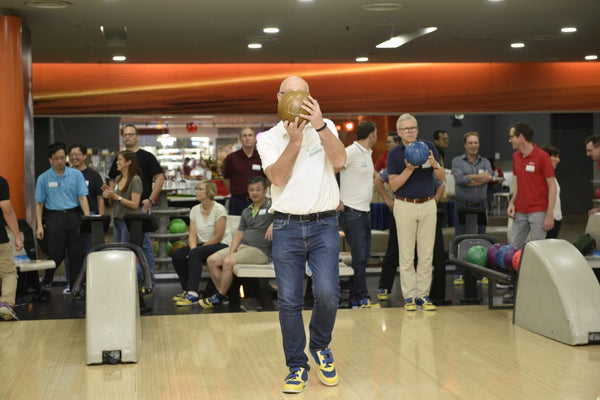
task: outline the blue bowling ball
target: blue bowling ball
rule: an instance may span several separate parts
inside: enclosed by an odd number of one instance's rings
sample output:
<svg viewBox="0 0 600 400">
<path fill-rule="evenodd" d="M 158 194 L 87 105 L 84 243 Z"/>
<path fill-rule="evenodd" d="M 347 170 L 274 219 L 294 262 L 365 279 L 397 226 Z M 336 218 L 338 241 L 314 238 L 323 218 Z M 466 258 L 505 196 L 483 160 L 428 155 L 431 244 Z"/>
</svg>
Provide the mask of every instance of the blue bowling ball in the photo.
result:
<svg viewBox="0 0 600 400">
<path fill-rule="evenodd" d="M 406 148 L 405 153 L 405 157 L 407 161 L 411 164 L 415 166 L 419 166 L 425 163 L 429 155 L 429 148 L 424 142 L 420 141 L 416 141 L 409 144 Z"/>
<path fill-rule="evenodd" d="M 501 268 L 508 268 L 505 264 L 505 254 L 515 247 L 511 246 L 513 245 L 505 245 L 501 247 L 496 255 L 496 265 Z"/>
</svg>

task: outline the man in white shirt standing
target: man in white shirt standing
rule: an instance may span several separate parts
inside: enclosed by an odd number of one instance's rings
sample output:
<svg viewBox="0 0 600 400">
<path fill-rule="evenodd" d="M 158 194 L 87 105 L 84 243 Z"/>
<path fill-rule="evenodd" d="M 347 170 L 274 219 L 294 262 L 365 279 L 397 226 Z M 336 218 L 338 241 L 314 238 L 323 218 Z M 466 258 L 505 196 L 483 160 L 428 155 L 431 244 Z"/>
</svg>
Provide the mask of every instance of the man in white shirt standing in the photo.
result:
<svg viewBox="0 0 600 400">
<path fill-rule="evenodd" d="M 373 180 L 374 168 L 372 160 L 372 148 L 377 140 L 377 131 L 376 124 L 371 121 L 363 121 L 358 125 L 356 133 L 357 140 L 346 148 L 346 163 L 340 174 L 340 204 L 338 210 L 341 211 L 340 220 L 347 241 L 351 248 L 352 264 L 354 274 L 350 279 L 350 297 L 352 308 L 377 308 L 381 305 L 371 303 L 368 293 L 366 282 L 366 265 L 370 256 L 371 238 L 371 224 L 370 205 L 373 193 Z"/>
<path fill-rule="evenodd" d="M 272 256 L 278 288 L 278 305 L 284 352 L 289 372 L 284 381 L 283 391 L 287 393 L 298 393 L 303 391 L 308 379 L 308 358 L 305 353 L 306 339 L 302 315 L 303 305 L 303 285 L 306 263 L 311 266 L 315 299 L 309 327 L 310 337 L 309 350 L 317 365 L 319 378 L 327 387 L 339 384 L 330 345 L 339 299 L 339 237 L 336 208 L 339 203 L 339 191 L 335 175 L 346 163 L 346 153 L 332 121 L 324 119 L 318 102 L 310 95 L 303 103 L 301 117 L 308 121 L 281 121 L 274 127 L 259 136 L 257 146 L 265 173 L 271 184 L 273 223 L 273 247 Z M 290 76 L 281 83 L 277 97 L 279 102 L 288 91 L 309 91 L 307 82 L 297 76 Z"/>
</svg>

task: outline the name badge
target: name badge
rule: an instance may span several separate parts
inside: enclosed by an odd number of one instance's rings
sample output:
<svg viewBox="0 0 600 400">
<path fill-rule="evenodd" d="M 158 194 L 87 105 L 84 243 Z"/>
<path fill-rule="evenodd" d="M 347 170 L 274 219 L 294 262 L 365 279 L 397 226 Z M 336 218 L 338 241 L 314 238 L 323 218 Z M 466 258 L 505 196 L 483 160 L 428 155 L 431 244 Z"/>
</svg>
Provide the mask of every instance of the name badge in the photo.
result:
<svg viewBox="0 0 600 400">
<path fill-rule="evenodd" d="M 261 169 L 261 165 L 257 164 L 253 164 L 252 166 L 252 170 L 256 171 L 260 171 Z"/>
<path fill-rule="evenodd" d="M 530 172 L 535 172 L 535 166 L 533 165 L 528 165 L 525 167 L 525 171 Z"/>
<path fill-rule="evenodd" d="M 58 182 L 50 182 L 49 181 L 48 186 L 51 188 L 58 187 Z"/>
<path fill-rule="evenodd" d="M 258 213 L 258 215 L 265 215 L 267 210 L 265 209 L 260 209 Z"/>
</svg>

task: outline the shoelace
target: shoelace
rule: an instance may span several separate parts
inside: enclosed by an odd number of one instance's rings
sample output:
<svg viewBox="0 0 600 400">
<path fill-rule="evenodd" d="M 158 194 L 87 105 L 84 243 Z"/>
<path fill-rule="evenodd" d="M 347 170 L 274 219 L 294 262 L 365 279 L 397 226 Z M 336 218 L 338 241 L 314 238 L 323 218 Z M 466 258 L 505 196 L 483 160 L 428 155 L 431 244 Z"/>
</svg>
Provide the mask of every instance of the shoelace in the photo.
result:
<svg viewBox="0 0 600 400">
<path fill-rule="evenodd" d="M 325 351 L 321 351 L 320 353 L 323 358 L 323 363 L 326 364 L 326 368 L 327 367 L 331 366 L 329 364 L 333 363 L 333 357 L 330 351 L 328 350 L 323 350 Z"/>
<path fill-rule="evenodd" d="M 294 379 L 295 380 L 300 380 L 300 369 L 298 368 L 291 370 L 287 377 L 286 376 L 286 381 Z"/>
</svg>

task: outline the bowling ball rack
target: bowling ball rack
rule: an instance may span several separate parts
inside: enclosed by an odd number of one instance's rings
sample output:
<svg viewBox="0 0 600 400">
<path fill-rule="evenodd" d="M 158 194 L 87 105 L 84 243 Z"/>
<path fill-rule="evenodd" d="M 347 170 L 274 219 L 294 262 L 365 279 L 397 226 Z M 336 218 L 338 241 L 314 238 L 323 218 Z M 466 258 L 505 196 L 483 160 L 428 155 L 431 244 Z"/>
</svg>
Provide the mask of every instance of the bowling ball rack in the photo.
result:
<svg viewBox="0 0 600 400">
<path fill-rule="evenodd" d="M 516 285 L 518 273 L 511 270 L 503 269 L 499 267 L 481 266 L 465 261 L 466 254 L 472 246 L 479 245 L 488 248 L 492 245 L 499 242 L 494 237 L 489 235 L 468 234 L 455 237 L 450 243 L 449 250 L 449 259 L 456 265 L 458 265 L 476 275 L 487 277 L 489 281 L 488 286 L 488 305 L 490 309 L 500 309 L 513 308 L 513 305 L 494 305 L 494 291 L 497 283 L 509 285 Z M 477 298 L 477 287 L 469 288 L 465 284 L 465 298 L 461 302 L 469 304 L 481 304 L 481 298 Z"/>
</svg>

